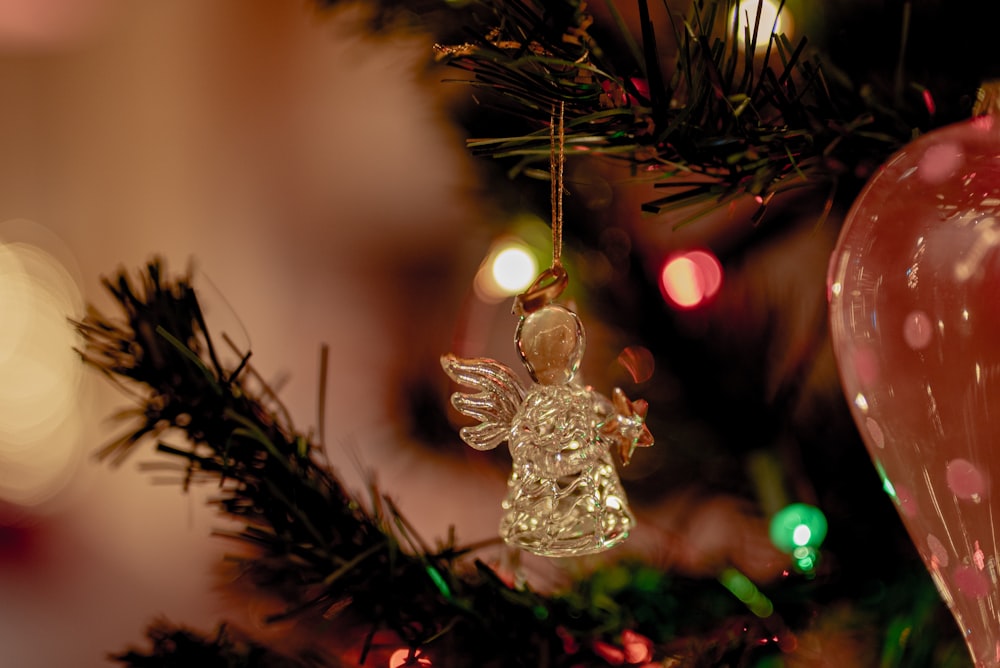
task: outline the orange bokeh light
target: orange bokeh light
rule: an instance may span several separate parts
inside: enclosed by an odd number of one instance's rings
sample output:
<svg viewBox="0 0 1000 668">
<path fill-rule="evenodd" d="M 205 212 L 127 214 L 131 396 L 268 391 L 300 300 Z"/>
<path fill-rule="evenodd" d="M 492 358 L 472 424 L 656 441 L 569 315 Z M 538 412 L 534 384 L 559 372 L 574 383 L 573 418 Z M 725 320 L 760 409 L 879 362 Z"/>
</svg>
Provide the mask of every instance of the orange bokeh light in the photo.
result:
<svg viewBox="0 0 1000 668">
<path fill-rule="evenodd" d="M 432 666 L 431 660 L 418 650 L 412 655 L 411 650 L 407 648 L 402 648 L 394 651 L 389 660 L 389 668 L 401 668 L 405 666 L 416 666 L 421 667 L 428 666 Z"/>
</svg>

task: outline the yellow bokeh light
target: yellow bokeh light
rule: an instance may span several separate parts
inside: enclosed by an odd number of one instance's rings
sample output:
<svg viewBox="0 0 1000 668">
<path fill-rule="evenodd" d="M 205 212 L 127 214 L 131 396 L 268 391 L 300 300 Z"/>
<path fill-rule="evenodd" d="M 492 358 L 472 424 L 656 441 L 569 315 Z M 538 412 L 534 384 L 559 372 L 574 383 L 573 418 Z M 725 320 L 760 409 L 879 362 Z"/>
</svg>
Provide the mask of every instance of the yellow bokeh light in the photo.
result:
<svg viewBox="0 0 1000 668">
<path fill-rule="evenodd" d="M 538 263 L 530 247 L 519 240 L 508 237 L 495 243 L 483 264 L 475 280 L 476 293 L 483 301 L 496 302 L 510 296 L 522 292 L 530 286 L 538 273 Z"/>
<path fill-rule="evenodd" d="M 0 405 L 0 500 L 22 506 L 34 506 L 47 500 L 65 485 L 77 460 L 81 418 L 78 405 L 82 366 L 73 348 L 77 342 L 70 318 L 80 318 L 83 308 L 79 286 L 63 263 L 38 245 L 20 240 L 4 242 L 13 226 L 6 224 L 0 230 Z M 22 223 L 16 229 L 23 231 L 26 226 Z"/>
<path fill-rule="evenodd" d="M 492 261 L 492 275 L 498 286 L 510 294 L 521 292 L 531 284 L 538 270 L 537 264 L 532 254 L 524 246 L 511 245 L 498 252 Z"/>
<path fill-rule="evenodd" d="M 783 34 L 791 39 L 794 23 L 790 14 L 787 9 L 782 9 L 779 14 L 779 5 L 773 0 L 741 0 L 734 10 L 738 24 L 736 37 L 741 48 L 746 48 L 745 34 L 748 27 L 751 32 L 756 24 L 757 28 L 755 43 L 757 52 L 762 52 L 766 49 L 771 34 Z M 757 13 L 760 4 L 760 18 L 757 24 Z M 734 17 L 730 16 L 731 24 Z"/>
<path fill-rule="evenodd" d="M 673 260 L 665 266 L 662 272 L 661 281 L 670 298 L 680 307 L 691 307 L 700 303 L 703 297 L 703 290 L 700 284 L 698 268 L 694 262 L 684 256 Z"/>
</svg>

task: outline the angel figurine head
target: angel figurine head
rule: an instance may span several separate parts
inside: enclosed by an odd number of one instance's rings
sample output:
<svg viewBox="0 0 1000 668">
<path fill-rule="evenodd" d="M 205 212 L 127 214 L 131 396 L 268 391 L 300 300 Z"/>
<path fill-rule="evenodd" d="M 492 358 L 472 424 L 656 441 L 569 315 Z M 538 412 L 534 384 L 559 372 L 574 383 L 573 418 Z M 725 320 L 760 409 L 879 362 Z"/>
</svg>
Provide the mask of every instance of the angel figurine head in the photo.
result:
<svg viewBox="0 0 1000 668">
<path fill-rule="evenodd" d="M 585 336 L 582 324 L 576 314 L 561 305 L 549 304 L 533 312 L 525 314 L 520 320 L 515 335 L 515 341 L 518 353 L 532 379 L 542 385 L 559 385 L 569 383 L 575 377 L 583 356 L 585 345 Z"/>
</svg>

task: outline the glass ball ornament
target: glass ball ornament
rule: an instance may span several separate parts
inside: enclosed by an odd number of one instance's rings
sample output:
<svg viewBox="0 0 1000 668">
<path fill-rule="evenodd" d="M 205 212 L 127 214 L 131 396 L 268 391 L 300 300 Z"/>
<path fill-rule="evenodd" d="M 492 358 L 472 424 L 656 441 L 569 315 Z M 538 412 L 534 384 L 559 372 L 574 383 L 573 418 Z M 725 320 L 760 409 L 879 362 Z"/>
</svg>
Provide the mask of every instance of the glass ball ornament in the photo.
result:
<svg viewBox="0 0 1000 668">
<path fill-rule="evenodd" d="M 832 339 L 844 390 L 855 421 L 883 483 L 941 595 L 955 617 L 977 667 L 1000 666 L 1000 570 L 997 522 L 1000 514 L 1000 444 L 1000 118 L 984 115 L 922 135 L 891 157 L 872 178 L 849 211 L 830 262 L 828 286 Z"/>
</svg>

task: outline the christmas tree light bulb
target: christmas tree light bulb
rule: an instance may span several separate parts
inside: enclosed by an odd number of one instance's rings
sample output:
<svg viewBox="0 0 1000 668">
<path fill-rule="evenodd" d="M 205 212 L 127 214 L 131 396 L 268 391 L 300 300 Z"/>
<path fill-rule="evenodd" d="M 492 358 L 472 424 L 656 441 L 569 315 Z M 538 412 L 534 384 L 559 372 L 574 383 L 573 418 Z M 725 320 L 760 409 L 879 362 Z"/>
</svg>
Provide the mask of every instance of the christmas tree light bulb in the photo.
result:
<svg viewBox="0 0 1000 668">
<path fill-rule="evenodd" d="M 755 52 L 762 52 L 766 50 L 771 34 L 783 34 L 791 38 L 794 25 L 791 15 L 786 9 L 779 10 L 779 5 L 773 0 L 741 0 L 734 10 L 734 16 L 730 17 L 730 24 L 735 19 L 737 26 L 736 38 L 741 49 L 746 49 L 745 38 L 747 29 L 752 30 L 756 24 L 755 45 Z M 758 6 L 760 10 L 760 19 L 757 23 Z"/>
<path fill-rule="evenodd" d="M 68 320 L 83 312 L 82 295 L 72 274 L 57 257 L 34 241 L 21 241 L 19 237 L 35 238 L 56 248 L 58 242 L 42 228 L 28 221 L 7 221 L 0 229 L 0 391 L 0 501 L 25 508 L 39 506 L 54 497 L 68 482 L 79 459 L 81 416 L 78 403 L 82 368 L 73 347 L 77 336 Z M 12 241 L 2 238 L 8 228 Z"/>
<path fill-rule="evenodd" d="M 770 534 L 773 544 L 779 549 L 794 556 L 801 561 L 797 552 L 801 552 L 802 548 L 818 548 L 825 538 L 827 531 L 827 520 L 821 510 L 811 505 L 797 503 L 787 506 L 773 516 L 770 527 Z"/>
<path fill-rule="evenodd" d="M 703 292 L 697 273 L 697 266 L 689 259 L 682 257 L 673 260 L 664 267 L 662 278 L 664 288 L 669 298 L 680 307 L 691 307 L 697 305 L 702 300 Z"/>
<path fill-rule="evenodd" d="M 538 263 L 531 248 L 519 240 L 508 237 L 495 243 L 482 265 L 476 277 L 474 286 L 478 296 L 488 302 L 497 302 L 523 291 L 530 285 L 538 271 Z"/>
<path fill-rule="evenodd" d="M 722 282 L 722 267 L 718 259 L 710 252 L 703 250 L 693 250 L 669 256 L 664 263 L 660 277 L 660 286 L 662 294 L 668 302 L 680 309 L 693 309 L 705 303 L 718 293 Z"/>
<path fill-rule="evenodd" d="M 409 666 L 428 667 L 433 665 L 428 657 L 418 650 L 414 651 L 407 648 L 400 648 L 393 652 L 388 663 L 389 668 L 401 668 L 405 666 Z"/>
<path fill-rule="evenodd" d="M 531 253 L 521 245 L 510 245 L 497 253 L 492 262 L 492 276 L 498 286 L 510 294 L 518 293 L 526 289 L 531 283 L 538 271 L 537 262 Z"/>
</svg>

